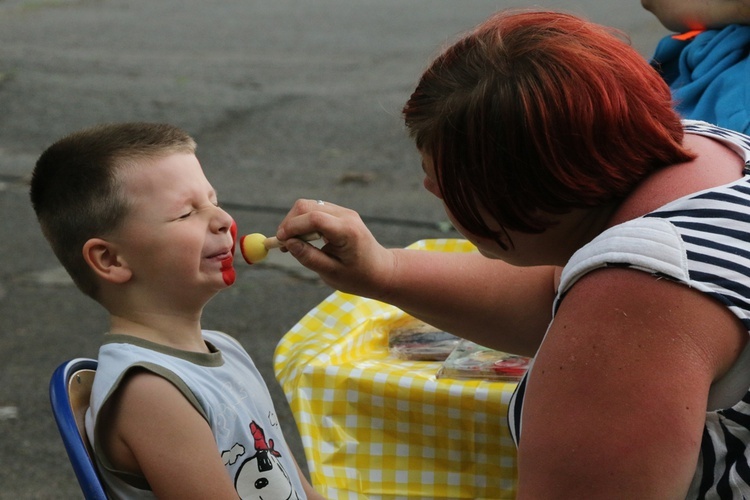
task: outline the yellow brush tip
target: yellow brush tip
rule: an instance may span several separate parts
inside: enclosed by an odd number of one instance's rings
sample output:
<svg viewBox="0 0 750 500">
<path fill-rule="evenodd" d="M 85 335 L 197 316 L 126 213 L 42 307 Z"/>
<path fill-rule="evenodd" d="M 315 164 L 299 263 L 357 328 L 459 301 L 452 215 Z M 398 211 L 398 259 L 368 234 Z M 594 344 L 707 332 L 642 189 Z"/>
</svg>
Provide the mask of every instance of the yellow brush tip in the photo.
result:
<svg viewBox="0 0 750 500">
<path fill-rule="evenodd" d="M 268 251 L 264 245 L 266 238 L 265 236 L 259 233 L 254 233 L 241 237 L 240 242 L 240 247 L 243 257 L 248 264 L 256 263 L 264 259 L 268 255 Z"/>
</svg>

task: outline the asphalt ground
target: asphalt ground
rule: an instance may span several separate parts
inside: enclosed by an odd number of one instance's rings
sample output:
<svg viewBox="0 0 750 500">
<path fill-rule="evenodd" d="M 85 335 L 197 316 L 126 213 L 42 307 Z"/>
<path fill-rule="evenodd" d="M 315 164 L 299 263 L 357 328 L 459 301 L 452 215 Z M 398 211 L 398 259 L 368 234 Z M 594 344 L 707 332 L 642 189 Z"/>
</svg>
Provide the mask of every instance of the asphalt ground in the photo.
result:
<svg viewBox="0 0 750 500">
<path fill-rule="evenodd" d="M 421 238 L 454 236 L 438 203 L 422 190 L 418 156 L 403 130 L 399 111 L 431 56 L 455 36 L 499 8 L 541 6 L 567 10 L 624 30 L 646 58 L 666 31 L 638 2 L 587 0 L 520 2 L 480 0 L 265 0 L 157 0 L 0 0 L 0 413 L 0 499 L 81 498 L 52 418 L 47 395 L 51 371 L 65 359 L 82 356 L 95 357 L 107 320 L 102 310 L 73 287 L 41 236 L 28 200 L 28 178 L 37 157 L 50 142 L 81 127 L 112 121 L 168 121 L 187 129 L 197 140 L 203 168 L 242 231 L 270 233 L 296 198 L 322 199 L 358 209 L 384 244 L 401 247 Z M 289 408 L 272 370 L 272 353 L 281 336 L 332 291 L 286 255 L 276 254 L 252 268 L 240 262 L 237 283 L 207 306 L 203 326 L 232 334 L 244 344 L 267 379 L 293 451 L 304 469 L 304 456 Z"/>
</svg>

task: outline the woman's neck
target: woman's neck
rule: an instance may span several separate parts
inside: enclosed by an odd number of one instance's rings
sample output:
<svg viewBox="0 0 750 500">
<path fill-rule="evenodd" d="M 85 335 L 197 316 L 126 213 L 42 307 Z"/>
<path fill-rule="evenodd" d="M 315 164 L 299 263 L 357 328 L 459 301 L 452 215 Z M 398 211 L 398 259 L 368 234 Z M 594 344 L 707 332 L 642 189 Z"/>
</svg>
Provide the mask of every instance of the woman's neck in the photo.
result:
<svg viewBox="0 0 750 500">
<path fill-rule="evenodd" d="M 742 177 L 745 162 L 738 154 L 721 143 L 710 138 L 694 134 L 685 134 L 684 144 L 698 156 L 694 160 L 661 168 L 642 181 L 614 212 L 608 223 L 609 227 L 637 218 L 653 211 L 673 201 L 696 192 L 732 182 Z"/>
</svg>

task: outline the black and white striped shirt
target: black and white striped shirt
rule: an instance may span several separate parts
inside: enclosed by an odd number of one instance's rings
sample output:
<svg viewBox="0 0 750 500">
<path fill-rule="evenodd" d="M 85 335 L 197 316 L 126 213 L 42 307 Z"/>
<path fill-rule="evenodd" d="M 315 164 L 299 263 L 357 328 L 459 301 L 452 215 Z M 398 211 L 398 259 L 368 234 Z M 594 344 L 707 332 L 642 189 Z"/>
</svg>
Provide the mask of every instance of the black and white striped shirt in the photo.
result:
<svg viewBox="0 0 750 500">
<path fill-rule="evenodd" d="M 723 304 L 740 319 L 750 333 L 750 137 L 705 123 L 685 120 L 685 133 L 704 135 L 724 143 L 745 160 L 745 176 L 729 184 L 695 193 L 674 201 L 647 215 L 610 228 L 574 254 L 564 269 L 554 306 L 555 313 L 567 290 L 586 273 L 607 266 L 629 267 L 669 278 L 706 293 Z M 750 498 L 750 346 L 726 376 L 711 387 L 699 461 L 687 498 L 711 498 L 730 499 Z M 526 381 L 524 376 L 510 402 L 508 419 L 512 437 L 517 445 L 520 439 L 522 410 Z"/>
</svg>

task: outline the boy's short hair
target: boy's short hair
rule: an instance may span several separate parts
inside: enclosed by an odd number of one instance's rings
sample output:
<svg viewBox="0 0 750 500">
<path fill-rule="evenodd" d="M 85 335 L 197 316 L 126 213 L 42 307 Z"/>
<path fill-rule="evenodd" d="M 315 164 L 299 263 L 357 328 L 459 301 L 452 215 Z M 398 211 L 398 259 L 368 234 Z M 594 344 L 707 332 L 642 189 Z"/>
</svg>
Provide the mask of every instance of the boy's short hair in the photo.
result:
<svg viewBox="0 0 750 500">
<path fill-rule="evenodd" d="M 683 130 L 679 115 L 673 110 L 670 89 L 645 59 L 610 29 L 564 13 L 525 10 L 500 12 L 444 50 L 429 66 L 403 109 L 406 126 L 420 151 L 431 156 L 443 201 L 462 227 L 474 234 L 492 239 L 505 249 L 512 245 L 505 230 L 540 233 L 554 223 L 552 216 L 580 208 L 600 206 L 622 200 L 638 183 L 656 169 L 695 157 L 682 146 Z M 483 212 L 502 225 L 500 231 L 485 224 Z"/>
<path fill-rule="evenodd" d="M 44 235 L 49 242 L 55 254 L 80 290 L 96 300 L 98 291 L 98 283 L 93 272 L 83 258 L 83 245 L 92 237 L 105 237 L 119 227 L 128 211 L 128 203 L 122 192 L 120 171 L 122 167 L 131 166 L 142 160 L 154 159 L 177 153 L 195 154 L 196 142 L 183 129 L 167 124 L 143 123 L 122 123 L 95 126 L 71 134 L 57 141 L 44 151 L 37 162 L 32 175 L 30 193 L 31 201 Z"/>
</svg>

